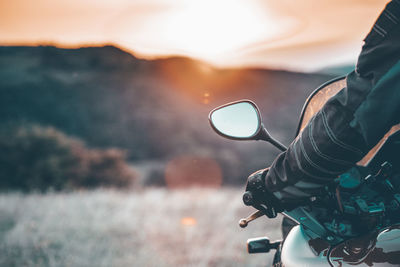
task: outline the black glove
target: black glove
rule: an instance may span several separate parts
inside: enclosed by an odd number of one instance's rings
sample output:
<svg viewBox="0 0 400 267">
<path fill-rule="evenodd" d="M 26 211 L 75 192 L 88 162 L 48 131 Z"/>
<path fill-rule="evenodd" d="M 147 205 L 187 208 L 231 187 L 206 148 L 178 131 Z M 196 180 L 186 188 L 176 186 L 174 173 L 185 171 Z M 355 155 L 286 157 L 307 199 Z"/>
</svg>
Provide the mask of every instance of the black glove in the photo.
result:
<svg viewBox="0 0 400 267">
<path fill-rule="evenodd" d="M 298 207 L 307 205 L 311 202 L 309 198 L 283 199 L 278 199 L 266 186 L 265 179 L 268 172 L 270 168 L 266 168 L 255 172 L 248 177 L 245 194 L 243 196 L 243 200 L 246 205 L 252 206 L 262 211 L 269 217 L 272 215 L 272 217 L 275 217 L 274 213 L 285 211 L 290 211 Z"/>
<path fill-rule="evenodd" d="M 246 191 L 243 196 L 243 201 L 245 205 L 252 206 L 257 209 L 261 211 L 266 215 L 271 218 L 276 217 L 276 213 L 281 212 L 286 209 L 281 204 L 280 200 L 275 197 L 272 193 L 267 190 L 265 183 L 265 177 L 269 169 L 270 168 L 266 168 L 255 172 L 248 177 L 246 188 Z"/>
</svg>

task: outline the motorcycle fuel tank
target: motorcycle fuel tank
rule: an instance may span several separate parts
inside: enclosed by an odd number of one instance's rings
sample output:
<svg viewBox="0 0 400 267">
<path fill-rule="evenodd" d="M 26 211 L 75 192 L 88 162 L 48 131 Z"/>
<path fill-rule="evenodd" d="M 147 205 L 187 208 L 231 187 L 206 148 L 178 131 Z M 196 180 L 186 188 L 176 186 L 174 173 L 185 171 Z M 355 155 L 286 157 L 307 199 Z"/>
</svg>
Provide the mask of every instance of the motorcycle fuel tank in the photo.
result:
<svg viewBox="0 0 400 267">
<path fill-rule="evenodd" d="M 311 239 L 307 237 L 300 226 L 294 227 L 289 234 L 283 244 L 281 258 L 284 267 L 305 266 L 335 266 L 340 267 L 349 266 L 363 266 L 367 267 L 374 266 L 385 267 L 400 266 L 400 225 L 396 225 L 384 229 L 378 232 L 351 239 L 336 246 L 330 251 L 329 244 L 322 240 L 316 239 Z"/>
</svg>

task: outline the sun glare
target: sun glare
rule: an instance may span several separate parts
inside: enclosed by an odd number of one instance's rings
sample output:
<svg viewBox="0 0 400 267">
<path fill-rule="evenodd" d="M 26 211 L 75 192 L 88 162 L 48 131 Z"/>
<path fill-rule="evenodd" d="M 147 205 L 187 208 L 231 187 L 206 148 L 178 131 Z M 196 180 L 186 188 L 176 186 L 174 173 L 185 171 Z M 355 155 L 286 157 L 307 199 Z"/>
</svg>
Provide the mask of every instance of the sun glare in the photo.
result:
<svg viewBox="0 0 400 267">
<path fill-rule="evenodd" d="M 199 57 L 206 58 L 217 56 L 238 48 L 258 39 L 269 25 L 265 25 L 265 14 L 261 13 L 256 7 L 244 1 L 227 1 L 199 1 L 195 4 L 188 5 L 170 15 L 164 24 L 165 30 L 162 37 L 164 42 L 176 47 L 181 50 Z"/>
<path fill-rule="evenodd" d="M 361 42 L 387 1 L 382 0 L 368 1 L 352 0 L 343 5 L 341 1 L 328 0 L 324 1 L 310 0 L 298 1 L 250 0 L 137 0 L 91 1 L 69 0 L 13 0 L 0 5 L 0 44 L 5 45 L 55 45 L 61 47 L 75 47 L 113 44 L 131 52 L 137 56 L 149 59 L 174 55 L 180 55 L 198 58 L 221 67 L 232 66 L 255 66 L 293 69 L 303 71 L 314 71 L 325 66 L 349 63 L 355 60 L 361 46 Z"/>
<path fill-rule="evenodd" d="M 146 54 L 153 54 L 162 48 L 163 54 L 167 50 L 171 54 L 183 54 L 213 62 L 217 62 L 225 56 L 232 55 L 232 52 L 240 48 L 269 38 L 278 34 L 282 29 L 282 24 L 278 25 L 268 11 L 255 1 L 251 1 L 239 0 L 235 1 L 225 0 L 203 0 L 201 1 L 194 1 L 180 2 L 180 4 L 166 9 L 154 16 L 147 18 L 146 23 L 142 24 L 140 30 L 141 38 L 136 38 L 139 34 L 137 27 L 130 27 L 130 34 L 125 23 L 124 36 L 125 40 L 122 42 L 126 47 L 132 46 L 128 43 L 135 43 L 136 47 L 141 46 L 137 51 Z M 157 43 L 153 40 L 157 37 Z"/>
</svg>

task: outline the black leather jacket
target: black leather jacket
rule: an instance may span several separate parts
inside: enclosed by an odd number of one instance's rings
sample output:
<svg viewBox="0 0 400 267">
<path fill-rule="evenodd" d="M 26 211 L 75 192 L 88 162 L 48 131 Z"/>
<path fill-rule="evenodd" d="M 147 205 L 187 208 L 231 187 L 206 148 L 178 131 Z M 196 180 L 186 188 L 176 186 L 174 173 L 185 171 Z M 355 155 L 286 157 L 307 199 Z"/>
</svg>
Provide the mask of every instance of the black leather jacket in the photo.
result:
<svg viewBox="0 0 400 267">
<path fill-rule="evenodd" d="M 383 136 L 392 126 L 400 122 L 400 0 L 392 0 L 386 7 L 365 39 L 365 43 L 359 56 L 356 69 L 347 76 L 346 87 L 328 101 L 322 109 L 315 115 L 297 138 L 292 142 L 287 151 L 279 155 L 273 163 L 265 177 L 266 188 L 279 199 L 288 202 L 312 196 L 325 184 L 347 170 L 364 156 Z"/>
</svg>

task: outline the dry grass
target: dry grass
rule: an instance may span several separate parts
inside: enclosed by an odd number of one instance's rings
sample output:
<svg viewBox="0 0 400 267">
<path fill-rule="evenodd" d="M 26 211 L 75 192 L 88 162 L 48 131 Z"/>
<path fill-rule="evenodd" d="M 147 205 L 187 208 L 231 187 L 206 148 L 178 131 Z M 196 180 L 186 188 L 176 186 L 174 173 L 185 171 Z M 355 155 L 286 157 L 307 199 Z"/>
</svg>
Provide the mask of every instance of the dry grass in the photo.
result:
<svg viewBox="0 0 400 267">
<path fill-rule="evenodd" d="M 248 255 L 245 248 L 246 238 L 268 235 L 274 240 L 280 237 L 279 219 L 271 220 L 263 217 L 249 225 L 247 229 L 240 229 L 237 223 L 239 218 L 248 215 L 252 210 L 241 203 L 242 190 L 232 189 L 196 189 L 173 191 L 162 189 L 149 189 L 141 191 L 125 192 L 110 190 L 101 190 L 66 193 L 34 194 L 25 195 L 14 193 L 0 195 L 0 266 L 182 266 L 267 266 L 271 261 L 273 254 Z M 181 221 L 184 217 L 194 218 Z"/>
</svg>

